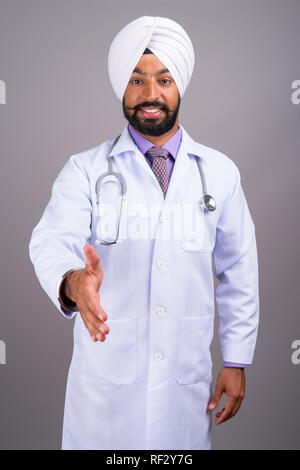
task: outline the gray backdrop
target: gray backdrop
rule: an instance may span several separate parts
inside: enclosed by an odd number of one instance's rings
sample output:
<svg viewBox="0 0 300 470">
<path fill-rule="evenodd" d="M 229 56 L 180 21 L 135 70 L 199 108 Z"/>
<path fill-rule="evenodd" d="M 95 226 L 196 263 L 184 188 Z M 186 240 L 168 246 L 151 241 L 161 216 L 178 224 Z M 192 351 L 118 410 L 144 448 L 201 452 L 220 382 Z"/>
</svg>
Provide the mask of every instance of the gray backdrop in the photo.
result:
<svg viewBox="0 0 300 470">
<path fill-rule="evenodd" d="M 243 405 L 236 417 L 218 426 L 213 425 L 213 449 L 299 449 L 300 422 L 299 415 L 300 365 L 292 362 L 292 342 L 300 339 L 299 298 L 299 249 L 300 223 L 297 215 L 299 194 L 300 92 L 292 99 L 292 83 L 300 79 L 299 58 L 300 34 L 299 30 L 300 0 L 164 0 L 117 1 L 89 0 L 0 0 L 0 86 L 1 210 L 1 306 L 0 331 L 2 362 L 6 345 L 6 364 L 0 364 L 0 449 L 60 449 L 65 387 L 68 368 L 71 357 L 73 320 L 64 319 L 38 284 L 28 254 L 28 245 L 33 227 L 37 224 L 50 197 L 53 181 L 69 156 L 94 146 L 118 134 L 125 126 L 121 105 L 112 90 L 107 71 L 107 52 L 113 37 L 128 22 L 142 15 L 166 16 L 180 23 L 189 34 L 195 47 L 196 61 L 193 77 L 182 101 L 179 121 L 196 141 L 222 151 L 232 159 L 240 169 L 243 187 L 256 228 L 260 275 L 260 325 L 253 365 L 246 372 L 247 391 Z M 215 334 L 212 349 L 214 364 L 214 381 L 222 362 L 218 338 Z"/>
</svg>

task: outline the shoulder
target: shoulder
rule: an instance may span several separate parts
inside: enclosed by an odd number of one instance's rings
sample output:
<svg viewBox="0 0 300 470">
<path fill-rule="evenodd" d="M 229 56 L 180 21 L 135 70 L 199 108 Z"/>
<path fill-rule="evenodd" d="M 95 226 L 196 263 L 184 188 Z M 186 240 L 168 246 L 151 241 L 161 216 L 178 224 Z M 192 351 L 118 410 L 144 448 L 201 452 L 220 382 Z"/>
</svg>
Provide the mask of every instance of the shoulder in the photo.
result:
<svg viewBox="0 0 300 470">
<path fill-rule="evenodd" d="M 237 166 L 233 160 L 233 159 L 223 152 L 214 148 L 205 145 L 197 142 L 195 142 L 195 146 L 198 152 L 198 156 L 203 156 L 205 160 L 209 163 L 210 162 L 215 165 L 221 166 L 222 168 L 235 173 L 237 169 Z"/>
<path fill-rule="evenodd" d="M 72 164 L 78 167 L 78 169 L 87 174 L 89 174 L 91 170 L 97 162 L 101 161 L 105 162 L 105 159 L 109 152 L 112 144 L 115 138 L 110 138 L 99 144 L 88 149 L 75 154 L 73 154 L 69 157 L 68 161 Z"/>
<path fill-rule="evenodd" d="M 236 170 L 236 166 L 233 160 L 227 154 L 222 151 L 199 142 L 190 135 L 181 124 L 182 132 L 182 140 L 188 153 L 190 153 L 201 158 L 201 162 L 208 168 L 213 168 L 214 171 L 222 170 L 226 171 L 235 172 Z"/>
<path fill-rule="evenodd" d="M 225 201 L 230 198 L 238 189 L 241 183 L 240 173 L 237 165 L 229 155 L 217 149 L 195 141 L 194 140 L 192 145 L 194 154 L 199 157 L 204 168 L 205 175 L 208 181 L 209 187 L 214 187 L 214 190 L 221 201 Z"/>
<path fill-rule="evenodd" d="M 111 138 L 106 140 L 102 143 L 92 147 L 84 151 L 75 154 L 70 157 L 72 159 L 81 164 L 87 163 L 91 164 L 97 157 L 97 156 L 102 155 L 104 156 L 109 150 L 115 138 Z"/>
<path fill-rule="evenodd" d="M 225 185 L 230 191 L 237 185 L 240 179 L 240 175 L 239 170 L 237 165 L 232 158 L 225 153 L 221 151 L 216 149 L 194 141 L 194 149 L 197 156 L 201 158 L 201 162 L 209 173 L 212 175 L 213 179 L 223 186 Z"/>
</svg>

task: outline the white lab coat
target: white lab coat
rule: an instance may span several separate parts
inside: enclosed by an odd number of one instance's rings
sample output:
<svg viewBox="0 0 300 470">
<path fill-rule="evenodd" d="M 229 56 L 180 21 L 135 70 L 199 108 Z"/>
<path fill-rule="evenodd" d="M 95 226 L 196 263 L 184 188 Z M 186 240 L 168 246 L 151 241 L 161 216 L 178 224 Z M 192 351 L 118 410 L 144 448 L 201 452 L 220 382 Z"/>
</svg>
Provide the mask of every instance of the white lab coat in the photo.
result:
<svg viewBox="0 0 300 470">
<path fill-rule="evenodd" d="M 160 208 L 156 218 L 156 238 L 123 238 L 118 244 L 109 246 L 97 245 L 95 187 L 97 177 L 107 170 L 107 157 L 113 138 L 98 146 L 69 158 L 54 182 L 51 198 L 39 222 L 33 231 L 29 247 L 30 257 L 41 285 L 61 313 L 70 318 L 75 317 L 73 355 L 69 370 L 65 402 L 62 449 L 210 449 L 212 412 L 207 410 L 212 391 L 212 363 L 210 349 L 214 324 L 214 297 L 213 264 L 219 282 L 216 289 L 216 299 L 218 308 L 220 343 L 224 361 L 252 363 L 257 334 L 259 310 L 257 251 L 254 226 L 242 188 L 238 169 L 231 159 L 218 151 L 195 142 L 182 126 L 182 140 L 165 200 L 155 175 L 131 138 L 126 125 L 113 151 L 115 170 L 122 172 L 127 184 L 126 207 L 140 202 L 150 209 L 151 203 Z M 100 289 L 100 302 L 107 314 L 110 331 L 104 342 L 93 342 L 79 314 L 64 312 L 58 301 L 58 287 L 64 273 L 72 268 L 85 267 L 84 247 L 86 243 L 93 245 L 100 255 L 105 277 Z M 201 180 L 195 159 L 200 157 L 206 178 L 208 191 L 216 200 L 217 210 L 201 215 L 203 234 L 202 239 L 164 239 L 160 234 L 169 217 L 164 210 L 167 204 L 191 204 L 198 210 L 202 192 Z M 135 223 L 140 217 L 131 213 L 131 222 Z"/>
</svg>

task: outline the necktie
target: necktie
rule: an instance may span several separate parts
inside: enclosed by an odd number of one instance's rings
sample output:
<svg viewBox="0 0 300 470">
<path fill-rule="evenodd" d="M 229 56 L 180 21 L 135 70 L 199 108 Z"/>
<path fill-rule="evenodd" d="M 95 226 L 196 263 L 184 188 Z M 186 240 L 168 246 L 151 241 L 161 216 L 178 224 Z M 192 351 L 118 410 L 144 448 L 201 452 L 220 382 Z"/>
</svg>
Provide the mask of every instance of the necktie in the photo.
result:
<svg viewBox="0 0 300 470">
<path fill-rule="evenodd" d="M 167 158 L 169 153 L 168 151 L 162 148 L 156 147 L 155 146 L 151 148 L 145 153 L 151 158 L 152 162 L 152 169 L 160 185 L 163 192 L 164 198 L 165 198 L 167 192 L 168 184 Z"/>
</svg>

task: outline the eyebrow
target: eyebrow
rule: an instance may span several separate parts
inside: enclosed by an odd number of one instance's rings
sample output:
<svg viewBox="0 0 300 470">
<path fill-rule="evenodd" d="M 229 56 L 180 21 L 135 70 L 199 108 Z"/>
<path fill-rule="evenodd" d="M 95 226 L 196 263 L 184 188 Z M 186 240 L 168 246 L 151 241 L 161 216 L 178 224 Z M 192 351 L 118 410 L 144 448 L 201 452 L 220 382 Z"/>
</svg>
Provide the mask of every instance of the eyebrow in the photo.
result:
<svg viewBox="0 0 300 470">
<path fill-rule="evenodd" d="M 147 75 L 146 72 L 145 72 L 140 69 L 136 67 L 133 71 L 133 73 L 137 73 L 143 75 Z M 164 68 L 155 73 L 155 75 L 159 75 L 165 73 L 169 73 L 169 70 L 166 68 Z"/>
</svg>

